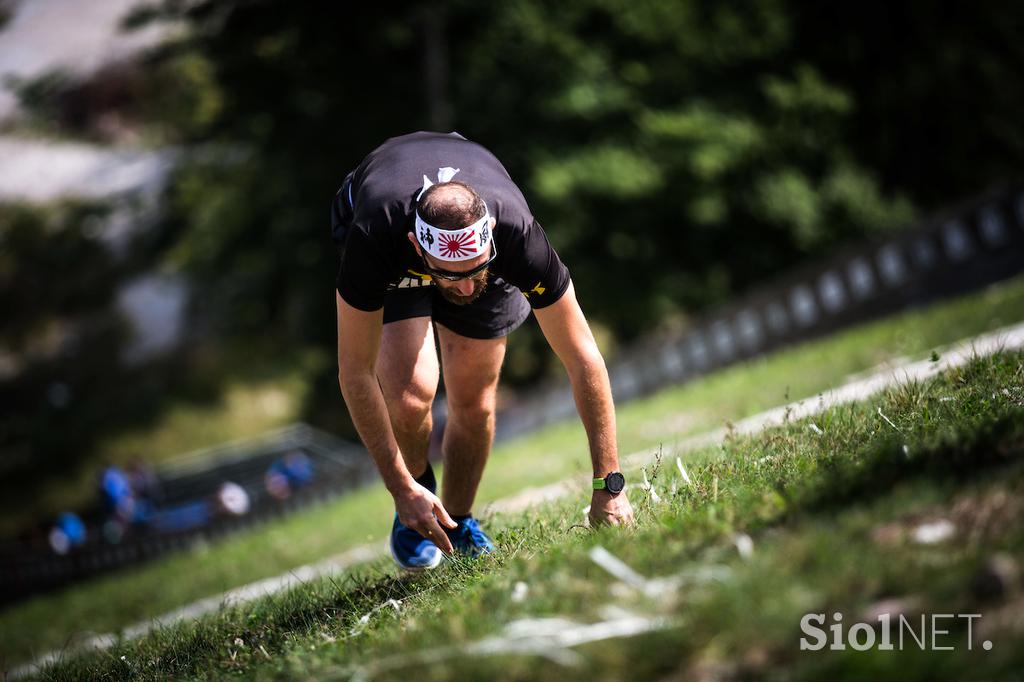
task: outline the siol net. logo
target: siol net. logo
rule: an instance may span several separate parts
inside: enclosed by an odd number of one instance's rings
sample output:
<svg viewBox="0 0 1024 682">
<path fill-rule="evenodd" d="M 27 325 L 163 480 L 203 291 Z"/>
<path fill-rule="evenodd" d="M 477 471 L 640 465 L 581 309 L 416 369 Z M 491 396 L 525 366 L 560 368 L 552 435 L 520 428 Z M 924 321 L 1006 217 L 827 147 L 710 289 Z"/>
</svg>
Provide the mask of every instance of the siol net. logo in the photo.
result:
<svg viewBox="0 0 1024 682">
<path fill-rule="evenodd" d="M 859 652 L 873 649 L 884 651 L 902 650 L 908 648 L 937 651 L 952 651 L 965 644 L 967 650 L 973 650 L 972 628 L 975 620 L 982 618 L 981 614 L 922 614 L 919 619 L 885 613 L 878 615 L 876 623 L 856 622 L 846 628 L 843 622 L 843 614 L 835 611 L 832 616 L 833 623 L 825 629 L 826 613 L 808 613 L 801 618 L 800 629 L 805 636 L 800 638 L 800 650 L 820 651 L 827 646 L 829 650 L 845 650 L 849 648 Z M 966 637 L 957 633 L 957 624 L 962 619 L 966 624 Z M 986 639 L 981 645 L 986 652 L 992 649 L 992 642 Z"/>
</svg>

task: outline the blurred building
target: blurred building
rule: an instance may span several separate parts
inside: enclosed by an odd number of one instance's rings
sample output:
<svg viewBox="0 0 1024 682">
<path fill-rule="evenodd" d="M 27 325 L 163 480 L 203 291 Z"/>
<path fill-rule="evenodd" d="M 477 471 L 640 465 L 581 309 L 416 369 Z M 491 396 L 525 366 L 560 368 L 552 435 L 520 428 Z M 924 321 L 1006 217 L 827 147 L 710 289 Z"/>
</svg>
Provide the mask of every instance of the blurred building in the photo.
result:
<svg viewBox="0 0 1024 682">
<path fill-rule="evenodd" d="M 122 27 L 126 16 L 141 3 L 136 0 L 14 0 L 2 4 L 8 18 L 0 28 L 0 82 L 7 84 L 0 92 L 0 124 L 8 131 L 0 135 L 0 203 L 26 203 L 40 206 L 67 199 L 106 201 L 112 210 L 101 220 L 94 218 L 89 228 L 116 258 L 124 258 L 130 240 L 157 218 L 160 197 L 177 157 L 175 150 L 142 148 L 118 141 L 118 127 L 100 90 L 124 74 L 124 65 L 141 52 L 160 43 L 176 30 L 175 25 L 162 22 L 132 31 Z M 172 273 L 152 273 L 130 278 L 118 291 L 113 309 L 126 320 L 133 334 L 123 350 L 123 361 L 135 364 L 173 349 L 181 340 L 188 289 L 185 279 Z M 17 90 L 22 87 L 46 88 L 47 78 L 57 88 L 79 83 L 84 94 L 65 105 L 80 117 L 94 115 L 117 144 L 104 145 L 40 136 L 37 130 L 19 134 L 19 120 L 25 116 Z M 74 342 L 75 324 L 63 328 L 61 345 Z M 18 370 L 16 362 L 7 357 L 10 366 L 5 374 Z"/>
</svg>

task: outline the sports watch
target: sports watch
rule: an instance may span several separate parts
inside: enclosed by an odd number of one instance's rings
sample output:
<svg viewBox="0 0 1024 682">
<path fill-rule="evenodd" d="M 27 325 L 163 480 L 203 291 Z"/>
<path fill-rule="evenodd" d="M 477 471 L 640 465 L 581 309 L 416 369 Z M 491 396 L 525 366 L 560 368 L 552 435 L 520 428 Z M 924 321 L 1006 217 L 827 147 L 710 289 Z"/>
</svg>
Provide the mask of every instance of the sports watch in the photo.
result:
<svg viewBox="0 0 1024 682">
<path fill-rule="evenodd" d="M 625 479 L 623 474 L 617 471 L 609 473 L 606 477 L 600 478 L 593 478 L 593 490 L 606 490 L 613 496 L 621 493 L 625 485 Z"/>
</svg>

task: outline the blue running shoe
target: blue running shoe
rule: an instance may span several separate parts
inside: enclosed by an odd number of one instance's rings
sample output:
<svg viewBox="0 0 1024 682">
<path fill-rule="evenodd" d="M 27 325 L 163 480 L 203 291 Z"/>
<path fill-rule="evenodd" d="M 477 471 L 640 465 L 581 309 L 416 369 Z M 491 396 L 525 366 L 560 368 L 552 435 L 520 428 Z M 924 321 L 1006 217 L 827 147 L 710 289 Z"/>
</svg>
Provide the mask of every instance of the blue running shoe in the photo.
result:
<svg viewBox="0 0 1024 682">
<path fill-rule="evenodd" d="M 477 520 L 471 516 L 459 521 L 456 529 L 443 528 L 450 539 L 456 553 L 473 557 L 492 552 L 496 549 L 490 538 L 482 531 Z"/>
<path fill-rule="evenodd" d="M 401 523 L 396 512 L 390 538 L 390 549 L 393 557 L 398 566 L 407 571 L 417 572 L 437 567 L 442 560 L 443 554 L 439 548 L 431 541 L 425 538 L 416 531 Z"/>
</svg>

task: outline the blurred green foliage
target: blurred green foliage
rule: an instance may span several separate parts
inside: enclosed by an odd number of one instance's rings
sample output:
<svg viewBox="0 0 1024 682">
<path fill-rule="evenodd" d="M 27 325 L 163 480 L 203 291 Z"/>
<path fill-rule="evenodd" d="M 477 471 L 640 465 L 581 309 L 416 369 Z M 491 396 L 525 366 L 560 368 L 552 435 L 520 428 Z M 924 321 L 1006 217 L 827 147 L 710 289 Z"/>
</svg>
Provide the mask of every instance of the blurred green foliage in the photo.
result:
<svg viewBox="0 0 1024 682">
<path fill-rule="evenodd" d="M 109 210 L 101 204 L 69 202 L 41 210 L 23 205 L 8 205 L 0 209 L 0 309 L 4 309 L 3 343 L 11 351 L 25 351 L 34 339 L 36 348 L 45 344 L 38 341 L 60 320 L 107 303 L 114 292 L 120 273 L 109 251 L 100 241 L 98 230 Z M 44 302 L 44 305 L 27 305 L 29 301 Z"/>
<path fill-rule="evenodd" d="M 142 18 L 185 17 L 197 31 L 153 60 L 154 68 L 177 69 L 190 106 L 163 110 L 158 122 L 187 141 L 213 142 L 220 150 L 184 167 L 173 188 L 174 260 L 206 283 L 227 333 L 275 333 L 301 342 L 327 342 L 333 330 L 332 309 L 325 294 L 335 265 L 326 230 L 326 205 L 344 174 L 384 138 L 421 128 L 455 129 L 495 150 L 520 184 L 570 269 L 589 315 L 621 341 L 701 311 L 800 262 L 824 256 L 838 244 L 908 224 L 918 212 L 1008 177 L 1024 153 L 1016 124 L 1022 97 L 1009 86 L 1023 56 L 1005 27 L 1021 20 L 983 7 L 940 16 L 918 2 L 894 10 L 881 2 L 822 8 L 782 0 L 738 5 L 699 1 L 586 0 L 570 3 L 513 0 L 505 3 L 383 3 L 371 6 L 265 1 L 167 4 L 143 11 Z M 945 134 L 957 159 L 918 135 L 927 109 L 950 121 L 952 104 L 960 118 Z M 510 379 L 529 380 L 544 372 L 543 362 L 510 369 Z M 972 82 L 947 77 L 979 69 L 986 77 Z M 426 56 L 433 45 L 444 55 L 439 67 Z M 908 158 L 923 169 L 914 177 L 904 171 Z M 974 173 L 960 172 L 969 157 Z"/>
</svg>

